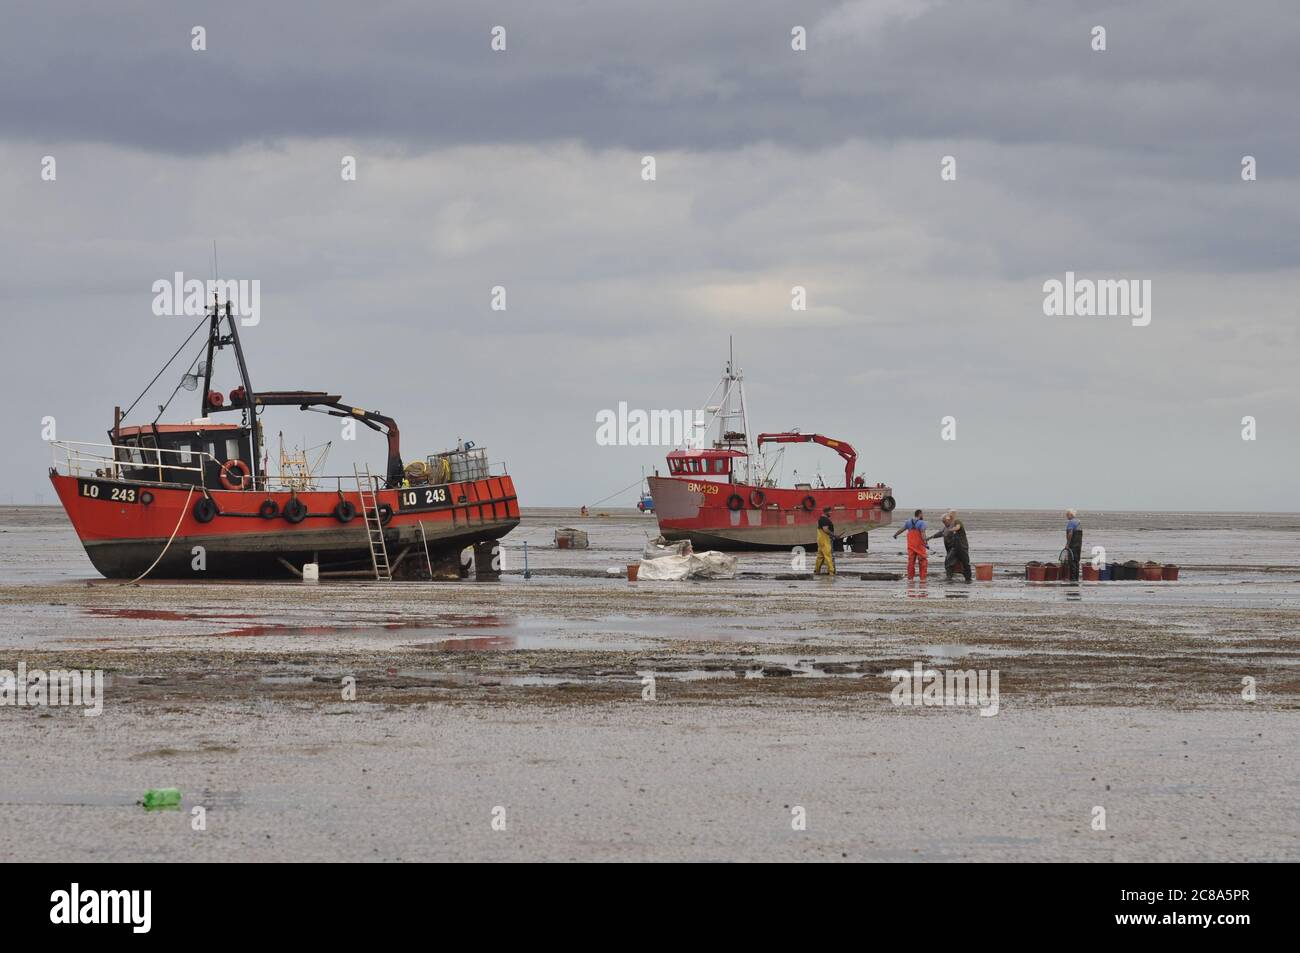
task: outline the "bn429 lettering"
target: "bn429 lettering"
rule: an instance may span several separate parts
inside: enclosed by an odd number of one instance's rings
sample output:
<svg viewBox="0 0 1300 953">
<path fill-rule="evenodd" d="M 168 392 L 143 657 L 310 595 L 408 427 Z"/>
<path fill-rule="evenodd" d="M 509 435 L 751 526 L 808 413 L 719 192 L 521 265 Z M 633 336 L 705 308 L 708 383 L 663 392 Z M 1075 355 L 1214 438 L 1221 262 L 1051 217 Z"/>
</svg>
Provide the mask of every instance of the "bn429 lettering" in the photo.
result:
<svg viewBox="0 0 1300 953">
<path fill-rule="evenodd" d="M 442 486 L 423 486 L 404 488 L 398 492 L 399 507 L 401 511 L 412 511 L 434 509 L 453 505 L 448 486 Z"/>
<path fill-rule="evenodd" d="M 110 483 L 86 480 L 78 480 L 78 492 L 80 497 L 110 502 L 135 504 L 139 502 L 138 488 Z"/>
</svg>

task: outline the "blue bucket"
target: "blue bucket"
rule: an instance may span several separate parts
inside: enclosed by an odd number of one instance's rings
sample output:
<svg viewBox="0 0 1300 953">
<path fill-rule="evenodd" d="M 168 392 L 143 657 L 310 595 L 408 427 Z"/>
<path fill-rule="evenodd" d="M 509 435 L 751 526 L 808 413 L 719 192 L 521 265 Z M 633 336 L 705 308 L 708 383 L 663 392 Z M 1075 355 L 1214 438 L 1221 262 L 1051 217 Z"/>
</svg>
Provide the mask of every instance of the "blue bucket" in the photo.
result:
<svg viewBox="0 0 1300 953">
<path fill-rule="evenodd" d="M 1110 581 L 1112 578 L 1111 565 L 1104 565 L 1099 570 L 1099 581 Z"/>
</svg>

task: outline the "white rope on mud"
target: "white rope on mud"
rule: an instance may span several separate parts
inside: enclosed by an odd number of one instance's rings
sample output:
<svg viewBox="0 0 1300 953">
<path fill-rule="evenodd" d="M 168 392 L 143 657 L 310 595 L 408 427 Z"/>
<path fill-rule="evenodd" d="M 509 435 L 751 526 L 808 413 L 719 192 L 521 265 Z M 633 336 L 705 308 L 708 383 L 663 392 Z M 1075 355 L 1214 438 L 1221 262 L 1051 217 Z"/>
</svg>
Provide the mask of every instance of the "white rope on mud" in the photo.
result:
<svg viewBox="0 0 1300 953">
<path fill-rule="evenodd" d="M 174 540 L 186 514 L 195 488 L 191 486 L 177 523 L 167 543 L 162 551 L 152 564 L 142 574 L 131 581 L 121 585 L 133 585 L 139 582 L 153 570 L 165 555 Z"/>
<path fill-rule="evenodd" d="M 423 542 L 427 562 L 431 581 L 433 578 L 433 568 L 424 527 L 423 521 L 419 521 L 419 526 Z"/>
</svg>

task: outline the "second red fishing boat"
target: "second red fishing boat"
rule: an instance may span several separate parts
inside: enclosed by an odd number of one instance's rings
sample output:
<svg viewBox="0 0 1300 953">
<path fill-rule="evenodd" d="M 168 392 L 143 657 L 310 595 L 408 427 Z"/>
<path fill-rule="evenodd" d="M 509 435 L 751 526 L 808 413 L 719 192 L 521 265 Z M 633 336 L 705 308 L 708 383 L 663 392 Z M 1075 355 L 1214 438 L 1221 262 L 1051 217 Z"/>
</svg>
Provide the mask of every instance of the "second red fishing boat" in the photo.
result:
<svg viewBox="0 0 1300 953">
<path fill-rule="evenodd" d="M 891 487 L 879 482 L 870 485 L 864 476 L 855 472 L 857 453 L 849 443 L 814 433 L 785 432 L 751 435 L 741 373 L 729 359 L 721 379 L 705 405 L 704 439 L 667 454 L 668 474 L 647 477 L 661 534 L 669 541 L 688 539 L 696 549 L 766 549 L 816 546 L 817 521 L 825 507 L 830 507 L 837 535 L 865 545 L 867 531 L 889 525 L 895 504 Z M 812 442 L 835 450 L 844 461 L 844 485 L 827 485 L 820 479 L 781 487 L 772 475 L 776 462 L 769 464 L 766 449 L 769 445 Z M 716 437 L 708 444 L 707 435 L 716 424 Z"/>
</svg>

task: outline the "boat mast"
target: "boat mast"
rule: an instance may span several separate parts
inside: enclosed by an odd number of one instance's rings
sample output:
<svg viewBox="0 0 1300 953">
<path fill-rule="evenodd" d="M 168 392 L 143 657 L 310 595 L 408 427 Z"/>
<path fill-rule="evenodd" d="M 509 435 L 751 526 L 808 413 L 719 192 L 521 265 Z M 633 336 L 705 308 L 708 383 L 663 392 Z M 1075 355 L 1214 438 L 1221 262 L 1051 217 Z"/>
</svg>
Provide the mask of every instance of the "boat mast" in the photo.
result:
<svg viewBox="0 0 1300 953">
<path fill-rule="evenodd" d="M 752 442 L 743 384 L 743 371 L 737 368 L 734 358 L 734 342 L 729 337 L 729 357 L 720 386 L 723 392 L 715 414 L 719 425 L 718 437 L 714 445 L 716 449 L 736 450 L 745 453 L 745 482 L 751 482 L 751 458 L 757 451 Z"/>
<path fill-rule="evenodd" d="M 244 420 L 252 436 L 250 469 L 253 477 L 257 476 L 259 448 L 258 446 L 255 396 L 230 301 L 226 301 L 224 308 L 224 317 L 229 332 L 223 335 L 221 327 L 223 313 L 215 291 L 209 323 L 209 332 L 201 402 L 201 416 L 207 418 L 212 411 L 240 408 L 244 411 Z M 229 346 L 233 347 L 242 384 L 243 401 L 232 401 L 229 406 L 212 404 L 210 398 L 215 352 Z"/>
<path fill-rule="evenodd" d="M 739 451 L 744 454 L 744 482 L 751 482 L 755 457 L 758 462 L 757 471 L 761 477 L 764 473 L 762 449 L 754 444 L 750 431 L 747 405 L 743 385 L 743 372 L 736 367 L 734 359 L 734 348 L 729 338 L 729 357 L 721 378 L 706 400 L 703 412 L 712 416 L 698 429 L 696 438 L 686 441 L 686 448 L 705 446 L 707 430 L 716 422 L 719 428 L 713 443 L 714 449 Z M 720 390 L 721 395 L 716 404 L 713 400 Z"/>
</svg>

